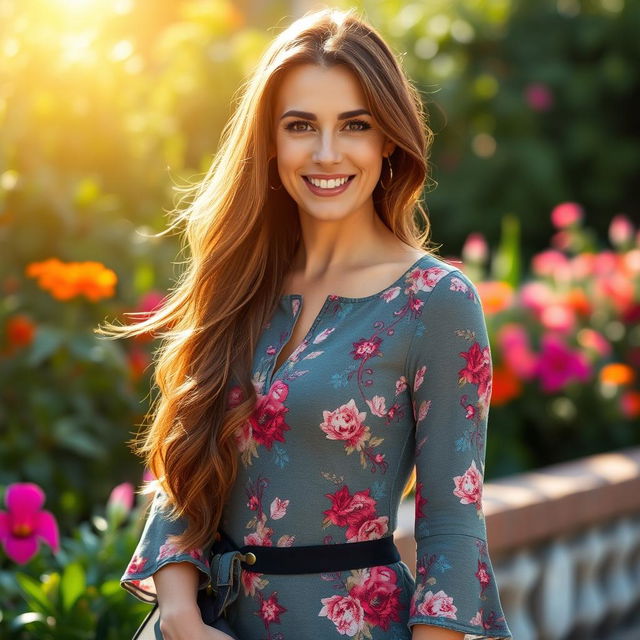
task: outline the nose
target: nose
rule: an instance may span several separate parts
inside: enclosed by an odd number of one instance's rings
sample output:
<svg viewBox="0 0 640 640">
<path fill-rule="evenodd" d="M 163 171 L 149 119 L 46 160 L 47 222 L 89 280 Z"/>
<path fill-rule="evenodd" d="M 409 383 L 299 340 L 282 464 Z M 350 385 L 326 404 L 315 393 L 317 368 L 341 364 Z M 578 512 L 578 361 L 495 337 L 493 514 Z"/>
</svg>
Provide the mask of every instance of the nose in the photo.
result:
<svg viewBox="0 0 640 640">
<path fill-rule="evenodd" d="M 341 153 L 339 149 L 339 146 L 333 135 L 333 131 L 327 131 L 321 135 L 313 153 L 313 161 L 319 164 L 326 163 L 336 163 L 341 161 Z"/>
</svg>

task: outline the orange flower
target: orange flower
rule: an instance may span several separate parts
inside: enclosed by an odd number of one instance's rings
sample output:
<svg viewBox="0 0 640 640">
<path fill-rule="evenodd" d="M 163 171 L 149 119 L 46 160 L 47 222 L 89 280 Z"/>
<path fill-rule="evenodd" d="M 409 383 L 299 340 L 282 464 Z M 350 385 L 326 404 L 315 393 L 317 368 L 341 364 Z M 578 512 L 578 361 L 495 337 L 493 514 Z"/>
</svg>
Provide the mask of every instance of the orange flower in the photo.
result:
<svg viewBox="0 0 640 640">
<path fill-rule="evenodd" d="M 599 375 L 600 381 L 605 384 L 618 386 L 630 384 L 635 380 L 635 371 L 629 366 L 622 363 L 611 363 L 606 365 L 600 370 Z"/>
<path fill-rule="evenodd" d="M 49 291 L 57 300 L 68 300 L 74 297 L 82 295 L 94 302 L 104 298 L 113 296 L 117 278 L 115 272 L 98 262 L 92 261 L 64 263 L 56 258 L 52 258 L 41 262 L 30 263 L 26 269 L 27 276 L 37 278 L 39 286 L 44 290 Z"/>
<path fill-rule="evenodd" d="M 585 316 L 588 316 L 592 311 L 591 303 L 583 289 L 574 287 L 570 289 L 566 296 L 565 301 L 567 305 L 573 309 L 575 313 Z"/>
<path fill-rule="evenodd" d="M 475 284 L 482 302 L 483 310 L 488 314 L 499 312 L 511 306 L 514 294 L 512 286 L 506 282 L 500 281 L 480 281 Z"/>
<path fill-rule="evenodd" d="M 490 402 L 490 406 L 501 406 L 507 404 L 513 399 L 519 396 L 522 391 L 522 385 L 520 380 L 510 368 L 504 365 L 497 365 L 493 367 L 492 392 Z"/>
<path fill-rule="evenodd" d="M 7 335 L 9 344 L 15 347 L 27 346 L 32 342 L 36 332 L 36 327 L 29 317 L 23 314 L 15 314 L 8 320 L 7 327 Z"/>
</svg>

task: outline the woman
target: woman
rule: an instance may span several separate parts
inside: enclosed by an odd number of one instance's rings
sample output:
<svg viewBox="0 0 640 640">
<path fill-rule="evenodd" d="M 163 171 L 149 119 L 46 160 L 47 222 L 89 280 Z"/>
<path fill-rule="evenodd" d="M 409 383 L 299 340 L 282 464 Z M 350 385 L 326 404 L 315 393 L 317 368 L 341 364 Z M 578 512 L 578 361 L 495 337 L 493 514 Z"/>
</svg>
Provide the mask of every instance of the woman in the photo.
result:
<svg viewBox="0 0 640 640">
<path fill-rule="evenodd" d="M 416 503 L 417 577 L 399 560 L 340 570 L 282 575 L 243 568 L 241 593 L 230 609 L 230 623 L 242 640 L 332 638 L 442 640 L 512 637 L 503 614 L 487 546 L 481 499 L 488 408 L 491 389 L 491 361 L 485 322 L 477 291 L 466 275 L 428 250 L 429 220 L 418 202 L 427 174 L 426 156 L 432 139 L 418 95 L 380 35 L 353 11 L 325 10 L 305 15 L 276 37 L 246 86 L 211 167 L 183 214 L 191 256 L 181 280 L 157 314 L 133 327 L 118 328 L 121 336 L 166 329 L 154 372 L 161 393 L 149 428 L 138 450 L 158 480 L 145 489 L 156 494 L 138 547 L 122 578 L 122 585 L 144 602 L 159 601 L 163 635 L 169 640 L 229 638 L 202 623 L 195 603 L 197 590 L 208 583 L 207 551 L 215 531 L 221 529 L 237 543 L 273 548 L 285 558 L 288 546 L 324 545 L 328 555 L 390 541 L 401 498 L 415 486 Z"/>
</svg>

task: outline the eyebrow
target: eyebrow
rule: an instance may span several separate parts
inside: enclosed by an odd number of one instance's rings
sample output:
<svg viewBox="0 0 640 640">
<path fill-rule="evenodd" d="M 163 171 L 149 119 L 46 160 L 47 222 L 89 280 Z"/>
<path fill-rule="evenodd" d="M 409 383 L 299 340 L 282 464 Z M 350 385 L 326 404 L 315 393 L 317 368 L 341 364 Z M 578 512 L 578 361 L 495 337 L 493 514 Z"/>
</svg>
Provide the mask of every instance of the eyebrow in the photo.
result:
<svg viewBox="0 0 640 640">
<path fill-rule="evenodd" d="M 289 110 L 282 115 L 280 119 L 284 119 L 285 117 L 292 116 L 298 117 L 314 121 L 317 120 L 317 116 L 313 113 L 295 110 Z M 365 109 L 361 108 L 354 110 L 345 112 L 338 114 L 338 120 L 342 120 L 354 117 L 360 115 L 367 115 L 371 116 L 371 113 Z"/>
</svg>

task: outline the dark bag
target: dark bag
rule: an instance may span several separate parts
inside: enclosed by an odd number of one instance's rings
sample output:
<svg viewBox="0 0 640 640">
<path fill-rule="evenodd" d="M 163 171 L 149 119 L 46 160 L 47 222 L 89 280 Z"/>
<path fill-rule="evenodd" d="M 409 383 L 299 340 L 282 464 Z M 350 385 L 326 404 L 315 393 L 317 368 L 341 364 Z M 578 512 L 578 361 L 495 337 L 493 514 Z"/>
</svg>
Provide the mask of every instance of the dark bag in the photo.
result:
<svg viewBox="0 0 640 640">
<path fill-rule="evenodd" d="M 231 637 L 239 640 L 225 616 L 226 608 L 237 599 L 240 587 L 241 561 L 246 557 L 235 546 L 227 536 L 222 535 L 212 545 L 209 556 L 211 581 L 207 587 L 198 591 L 197 602 L 204 623 L 222 631 Z M 159 607 L 156 602 L 152 609 L 142 622 L 131 640 L 164 640 L 159 626 L 160 620 Z"/>
</svg>

